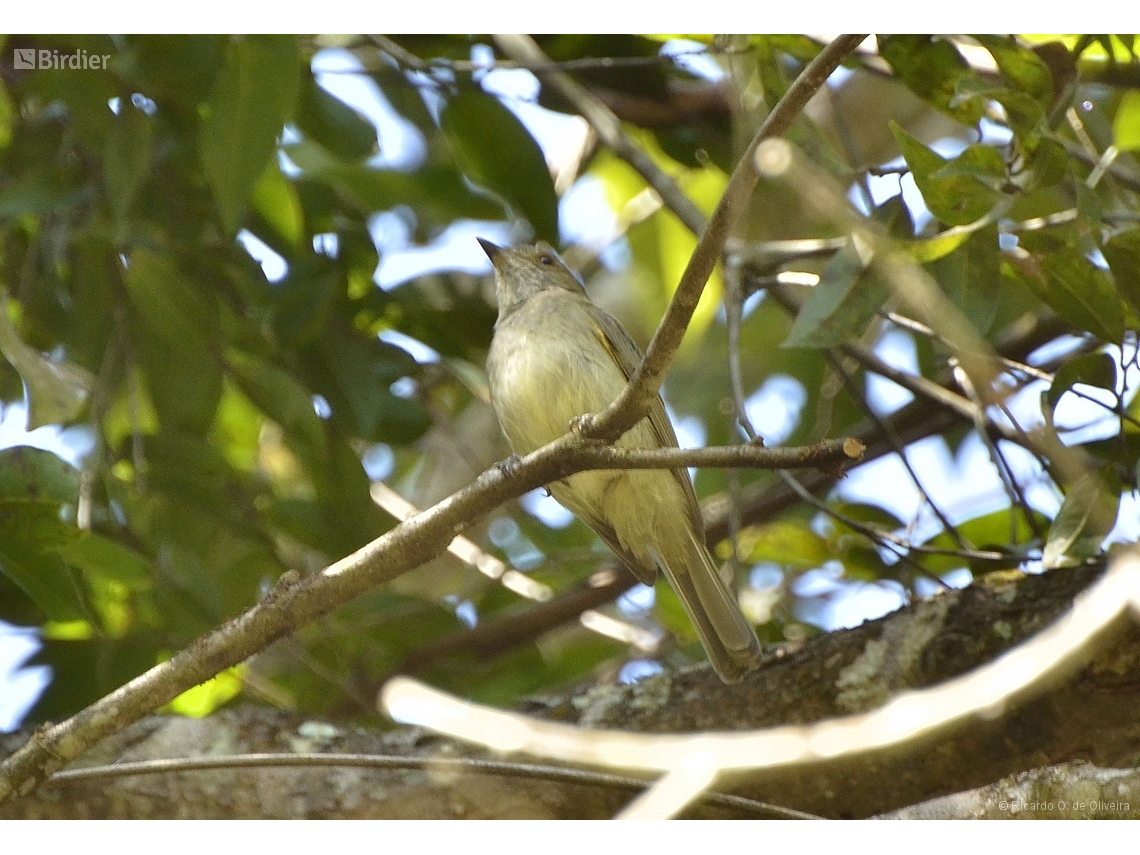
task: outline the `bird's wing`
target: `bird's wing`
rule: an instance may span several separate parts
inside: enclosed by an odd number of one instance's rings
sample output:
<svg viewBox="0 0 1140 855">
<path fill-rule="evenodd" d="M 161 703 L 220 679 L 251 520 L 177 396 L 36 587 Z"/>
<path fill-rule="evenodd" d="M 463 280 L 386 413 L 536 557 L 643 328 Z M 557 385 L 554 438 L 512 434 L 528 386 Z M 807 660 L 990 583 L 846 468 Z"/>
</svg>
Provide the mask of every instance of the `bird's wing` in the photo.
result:
<svg viewBox="0 0 1140 855">
<path fill-rule="evenodd" d="M 627 382 L 636 370 L 643 357 L 642 353 L 623 327 L 610 315 L 591 303 L 589 307 L 589 313 L 599 339 L 611 356 Z M 648 416 L 650 426 L 660 447 L 678 447 L 677 438 L 661 397 L 657 394 L 650 406 Z M 695 531 L 703 531 L 703 525 L 694 488 L 686 470 L 671 470 L 686 496 L 690 519 Z"/>
<path fill-rule="evenodd" d="M 627 568 L 641 583 L 652 586 L 657 578 L 657 568 L 652 566 L 644 566 L 622 545 L 614 529 L 604 517 L 575 501 L 573 495 L 564 490 L 561 482 L 549 484 L 549 489 L 557 500 L 592 529 L 618 557 Z"/>
</svg>

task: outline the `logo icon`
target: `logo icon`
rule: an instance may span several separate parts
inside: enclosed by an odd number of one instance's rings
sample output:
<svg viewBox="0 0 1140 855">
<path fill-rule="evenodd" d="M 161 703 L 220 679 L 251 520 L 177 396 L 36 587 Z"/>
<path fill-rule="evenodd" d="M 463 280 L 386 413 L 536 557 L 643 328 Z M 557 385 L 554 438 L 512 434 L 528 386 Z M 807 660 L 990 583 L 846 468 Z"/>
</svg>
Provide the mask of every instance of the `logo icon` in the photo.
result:
<svg viewBox="0 0 1140 855">
<path fill-rule="evenodd" d="M 14 52 L 14 69 L 21 70 L 36 69 L 36 50 L 33 48 L 16 48 Z"/>
</svg>

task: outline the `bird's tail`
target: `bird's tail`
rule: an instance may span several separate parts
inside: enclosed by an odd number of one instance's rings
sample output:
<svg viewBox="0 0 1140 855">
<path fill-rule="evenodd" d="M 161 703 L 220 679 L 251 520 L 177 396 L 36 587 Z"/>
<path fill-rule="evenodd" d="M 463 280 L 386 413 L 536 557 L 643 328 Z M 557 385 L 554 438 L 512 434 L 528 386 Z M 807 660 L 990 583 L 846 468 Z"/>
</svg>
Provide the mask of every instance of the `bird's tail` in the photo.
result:
<svg viewBox="0 0 1140 855">
<path fill-rule="evenodd" d="M 679 597 L 697 632 L 711 664 L 724 682 L 735 683 L 759 664 L 761 655 L 758 639 L 750 623 L 741 612 L 737 601 L 722 580 L 706 547 L 690 531 L 689 548 L 679 554 L 668 556 L 655 555 L 656 562 Z"/>
</svg>

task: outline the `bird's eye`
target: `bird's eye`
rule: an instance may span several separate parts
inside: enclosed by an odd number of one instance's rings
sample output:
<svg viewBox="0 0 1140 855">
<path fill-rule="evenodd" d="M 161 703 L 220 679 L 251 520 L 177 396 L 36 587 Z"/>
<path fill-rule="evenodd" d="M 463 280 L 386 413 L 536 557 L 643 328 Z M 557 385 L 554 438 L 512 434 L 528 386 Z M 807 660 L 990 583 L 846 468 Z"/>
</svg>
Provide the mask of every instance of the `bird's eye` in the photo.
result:
<svg viewBox="0 0 1140 855">
<path fill-rule="evenodd" d="M 543 254 L 539 256 L 539 262 L 544 265 L 550 265 L 554 264 L 554 260 L 552 256 L 548 254 Z"/>
</svg>

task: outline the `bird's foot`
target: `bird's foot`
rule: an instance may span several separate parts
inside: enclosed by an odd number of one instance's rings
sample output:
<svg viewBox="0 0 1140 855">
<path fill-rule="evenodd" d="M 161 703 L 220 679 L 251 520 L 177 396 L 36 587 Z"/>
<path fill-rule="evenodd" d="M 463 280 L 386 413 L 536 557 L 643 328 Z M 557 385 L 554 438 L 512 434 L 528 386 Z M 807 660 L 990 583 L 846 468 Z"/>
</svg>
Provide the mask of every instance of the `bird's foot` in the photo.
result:
<svg viewBox="0 0 1140 855">
<path fill-rule="evenodd" d="M 511 454 L 510 456 L 500 461 L 497 466 L 502 473 L 507 476 L 513 476 L 517 471 L 521 463 L 521 458 L 516 454 Z"/>
<path fill-rule="evenodd" d="M 571 418 L 569 424 L 570 431 L 577 434 L 581 434 L 586 432 L 593 427 L 596 421 L 596 415 L 587 413 Z"/>
</svg>

